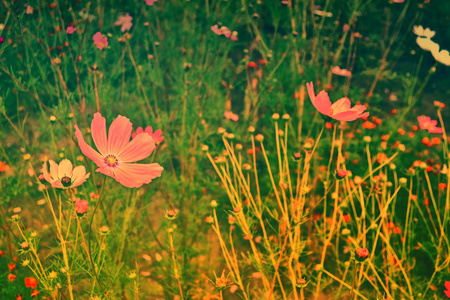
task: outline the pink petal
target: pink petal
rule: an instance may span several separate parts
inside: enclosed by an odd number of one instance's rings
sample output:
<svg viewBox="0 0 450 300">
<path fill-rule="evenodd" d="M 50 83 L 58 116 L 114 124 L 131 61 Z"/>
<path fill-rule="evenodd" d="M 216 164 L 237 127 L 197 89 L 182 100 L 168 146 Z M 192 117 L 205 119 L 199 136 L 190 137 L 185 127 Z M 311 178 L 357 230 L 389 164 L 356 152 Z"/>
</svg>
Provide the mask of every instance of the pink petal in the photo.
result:
<svg viewBox="0 0 450 300">
<path fill-rule="evenodd" d="M 136 188 L 141 186 L 145 183 L 146 184 L 150 183 L 154 178 L 159 177 L 164 169 L 160 165 L 156 163 L 150 164 L 123 164 L 116 168 L 114 171 L 116 175 L 116 180 L 120 183 L 126 187 L 132 188 Z"/>
<path fill-rule="evenodd" d="M 60 181 L 61 180 L 56 180 L 52 182 L 51 185 L 53 188 L 65 188 Z"/>
<path fill-rule="evenodd" d="M 149 134 L 151 136 L 153 136 L 153 128 L 150 126 L 148 126 L 145 128 L 145 132 Z"/>
<path fill-rule="evenodd" d="M 73 169 L 72 178 L 72 183 L 71 187 L 76 187 L 82 184 L 90 175 L 90 173 L 86 174 L 86 171 L 84 166 L 78 166 Z"/>
<path fill-rule="evenodd" d="M 429 130 L 428 131 L 431 133 L 443 133 L 443 129 L 439 127 L 431 127 L 427 129 Z"/>
<path fill-rule="evenodd" d="M 108 154 L 112 154 L 118 156 L 119 153 L 122 152 L 123 147 L 125 147 L 129 143 L 131 135 L 132 129 L 132 124 L 128 118 L 119 115 L 112 123 L 109 128 L 108 139 Z"/>
<path fill-rule="evenodd" d="M 108 147 L 106 131 L 106 119 L 98 112 L 94 114 L 94 117 L 91 123 L 91 132 L 93 140 L 97 148 L 102 155 L 105 156 L 108 154 Z"/>
<path fill-rule="evenodd" d="M 61 161 L 58 168 L 58 178 L 60 179 L 66 176 L 71 177 L 72 174 L 73 166 L 69 159 L 65 159 Z"/>
<path fill-rule="evenodd" d="M 78 141 L 78 144 L 83 154 L 85 155 L 92 160 L 93 160 L 96 165 L 100 167 L 104 166 L 104 163 L 103 156 L 86 143 L 84 139 L 80 130 L 76 124 L 75 127 L 75 135 Z"/>
<path fill-rule="evenodd" d="M 56 179 L 58 176 L 58 164 L 52 160 L 49 160 L 50 166 L 50 174 L 49 174 L 52 179 L 52 181 L 56 180 Z"/>
<path fill-rule="evenodd" d="M 211 27 L 211 29 L 214 33 L 218 35 L 222 35 L 223 34 L 222 29 L 221 31 L 218 27 L 218 25 L 215 25 Z"/>
<path fill-rule="evenodd" d="M 315 96 L 313 83 L 312 82 L 308 83 L 307 82 L 307 87 L 309 96 L 312 103 L 317 110 L 321 113 L 328 116 L 330 114 L 331 102 L 329 98 L 327 93 L 325 91 L 321 91 L 317 96 Z"/>
<path fill-rule="evenodd" d="M 353 121 L 359 118 L 367 117 L 369 116 L 369 112 L 367 112 L 363 114 L 350 110 L 349 111 L 343 112 L 332 116 L 332 118 L 341 121 Z"/>
<path fill-rule="evenodd" d="M 349 110 L 350 110 L 351 104 L 350 100 L 346 97 L 345 97 L 338 100 L 334 103 L 331 106 L 331 110 L 333 113 L 333 115 L 336 114 Z"/>
<path fill-rule="evenodd" d="M 115 167 L 111 167 L 105 164 L 102 166 L 95 170 L 97 171 L 96 172 L 104 173 L 103 174 L 111 177 L 117 180 L 114 171 Z"/>
<path fill-rule="evenodd" d="M 47 164 L 45 161 L 43 164 L 43 173 L 45 180 L 49 182 L 50 183 L 54 181 L 50 176 L 47 170 Z"/>
<path fill-rule="evenodd" d="M 152 137 L 146 133 L 138 135 L 130 142 L 124 147 L 121 150 L 116 156 L 119 161 L 119 164 L 134 162 L 139 161 L 146 158 L 151 154 L 155 147 L 155 143 Z"/>
<path fill-rule="evenodd" d="M 155 131 L 153 135 L 153 137 L 156 141 L 157 140 L 161 137 L 162 133 L 162 131 L 163 130 L 159 129 Z M 164 137 L 163 138 L 164 140 Z"/>
<path fill-rule="evenodd" d="M 138 127 L 136 130 L 136 134 L 139 134 L 144 132 L 143 128 L 142 127 Z"/>
</svg>

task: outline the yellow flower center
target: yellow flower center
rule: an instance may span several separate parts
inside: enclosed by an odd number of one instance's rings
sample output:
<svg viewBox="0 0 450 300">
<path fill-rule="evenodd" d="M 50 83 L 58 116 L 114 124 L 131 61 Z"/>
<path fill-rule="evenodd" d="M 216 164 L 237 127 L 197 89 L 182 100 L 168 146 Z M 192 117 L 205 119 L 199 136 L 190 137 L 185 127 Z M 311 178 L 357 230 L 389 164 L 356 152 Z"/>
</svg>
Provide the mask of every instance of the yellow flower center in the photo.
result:
<svg viewBox="0 0 450 300">
<path fill-rule="evenodd" d="M 112 167 L 118 164 L 118 162 L 117 158 L 113 155 L 107 155 L 104 159 L 105 163 L 109 166 Z"/>
</svg>

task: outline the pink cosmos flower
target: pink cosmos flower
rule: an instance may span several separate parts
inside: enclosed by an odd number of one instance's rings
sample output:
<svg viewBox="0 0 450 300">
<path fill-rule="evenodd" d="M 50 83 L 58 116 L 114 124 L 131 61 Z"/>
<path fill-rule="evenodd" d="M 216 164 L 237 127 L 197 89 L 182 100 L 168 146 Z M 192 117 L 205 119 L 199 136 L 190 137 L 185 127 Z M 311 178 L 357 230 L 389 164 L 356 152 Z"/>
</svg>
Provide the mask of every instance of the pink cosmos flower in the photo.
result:
<svg viewBox="0 0 450 300">
<path fill-rule="evenodd" d="M 45 179 L 51 184 L 53 188 L 61 188 L 63 189 L 76 187 L 82 184 L 90 175 L 90 173 L 86 174 L 85 166 L 78 166 L 74 168 L 72 164 L 69 159 L 65 159 L 61 161 L 59 165 L 52 160 L 49 160 L 50 166 L 50 174 L 47 169 L 47 164 L 48 163 L 44 162 L 43 167 L 43 174 Z"/>
<path fill-rule="evenodd" d="M 362 105 L 356 105 L 351 108 L 351 104 L 350 100 L 346 97 L 340 99 L 333 104 L 332 105 L 327 93 L 323 90 L 316 96 L 314 92 L 313 82 L 307 83 L 308 93 L 312 103 L 317 110 L 324 115 L 339 121 L 352 121 L 361 118 L 369 116 L 369 112 L 362 113 L 366 110 L 366 106 Z"/>
<path fill-rule="evenodd" d="M 154 3 L 158 1 L 159 0 L 143 0 L 147 3 L 146 4 L 151 6 L 155 4 Z"/>
<path fill-rule="evenodd" d="M 155 178 L 160 176 L 164 169 L 158 163 L 146 164 L 140 164 L 134 163 L 148 157 L 155 148 L 155 143 L 152 137 L 146 133 L 139 134 L 131 141 L 132 124 L 128 118 L 119 115 L 112 123 L 109 128 L 108 138 L 106 132 L 106 120 L 97 111 L 94 115 L 91 125 L 91 131 L 93 140 L 99 152 L 96 151 L 86 143 L 79 128 L 75 124 L 75 134 L 80 148 L 83 154 L 90 158 L 98 167 L 97 171 L 114 178 L 118 182 L 127 187 L 136 188 L 149 183 Z"/>
<path fill-rule="evenodd" d="M 237 33 L 238 32 L 234 31 L 233 32 L 225 26 L 223 26 L 219 29 L 218 25 L 217 24 L 213 26 L 212 25 L 211 29 L 215 34 L 219 35 L 223 35 L 227 38 L 229 38 L 234 41 L 237 41 Z"/>
<path fill-rule="evenodd" d="M 26 9 L 26 14 L 33 14 L 33 8 L 32 7 L 28 5 Z"/>
<path fill-rule="evenodd" d="M 436 120 L 431 120 L 431 118 L 423 115 L 421 117 L 420 115 L 417 119 L 419 123 L 419 127 L 424 130 L 428 130 L 428 132 L 433 133 L 442 133 L 443 131 L 443 129 L 439 127 L 437 127 L 436 128 L 437 122 Z"/>
<path fill-rule="evenodd" d="M 218 35 L 222 35 L 223 33 L 221 29 L 220 30 L 217 24 L 213 26 L 212 25 L 211 29 L 214 33 Z"/>
<path fill-rule="evenodd" d="M 75 28 L 71 25 L 66 28 L 66 33 L 71 35 L 72 34 L 78 29 Z"/>
<path fill-rule="evenodd" d="M 119 16 L 118 20 L 113 24 L 116 26 L 122 26 L 121 29 L 122 32 L 130 30 L 132 26 L 132 22 L 131 22 L 133 18 L 127 13 L 125 16 Z"/>
<path fill-rule="evenodd" d="M 93 37 L 94 42 L 97 48 L 101 50 L 104 48 L 106 48 L 108 45 L 107 37 L 102 37 L 102 36 L 101 32 L 97 32 Z"/>
<path fill-rule="evenodd" d="M 164 136 L 162 136 L 162 131 L 163 130 L 159 129 L 154 132 L 153 133 L 153 129 L 151 126 L 147 126 L 144 131 L 142 127 L 138 127 L 136 130 L 136 133 L 133 133 L 132 136 L 133 139 L 138 135 L 145 132 L 151 136 L 155 142 L 156 145 L 159 145 L 164 140 Z"/>
<path fill-rule="evenodd" d="M 444 292 L 448 299 L 449 297 L 450 299 L 450 281 L 446 281 L 445 284 L 446 291 L 445 289 Z"/>
<path fill-rule="evenodd" d="M 351 71 L 344 69 L 342 69 L 338 66 L 336 66 L 332 68 L 332 73 L 340 76 L 348 77 L 352 75 Z"/>
<path fill-rule="evenodd" d="M 226 119 L 234 121 L 238 121 L 239 120 L 239 116 L 238 115 L 233 113 L 230 111 L 225 111 L 224 115 Z"/>
<path fill-rule="evenodd" d="M 88 201 L 86 200 L 77 199 L 75 205 L 75 210 L 78 215 L 82 215 L 86 213 L 88 209 Z"/>
</svg>

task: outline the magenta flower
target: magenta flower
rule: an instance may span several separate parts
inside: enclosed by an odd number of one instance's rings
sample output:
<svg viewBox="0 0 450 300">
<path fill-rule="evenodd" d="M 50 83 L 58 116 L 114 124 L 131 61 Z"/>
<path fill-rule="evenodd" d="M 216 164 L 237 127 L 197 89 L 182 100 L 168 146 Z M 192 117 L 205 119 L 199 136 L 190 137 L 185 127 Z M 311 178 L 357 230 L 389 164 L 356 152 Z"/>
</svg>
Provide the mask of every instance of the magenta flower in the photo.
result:
<svg viewBox="0 0 450 300">
<path fill-rule="evenodd" d="M 362 113 L 366 110 L 366 106 L 362 105 L 356 105 L 351 108 L 351 104 L 350 100 L 346 97 L 340 99 L 333 104 L 332 105 L 327 93 L 323 90 L 316 96 L 314 92 L 313 82 L 307 83 L 307 84 L 308 93 L 312 103 L 317 110 L 324 115 L 336 120 L 343 121 L 352 121 L 361 118 L 369 116 L 369 112 Z"/>
<path fill-rule="evenodd" d="M 147 3 L 146 4 L 151 6 L 154 5 L 155 2 L 157 2 L 157 0 L 143 0 Z"/>
<path fill-rule="evenodd" d="M 116 26 L 122 26 L 121 29 L 122 32 L 130 30 L 132 26 L 132 22 L 131 22 L 133 18 L 127 13 L 125 16 L 119 16 L 118 20 L 113 24 Z"/>
<path fill-rule="evenodd" d="M 348 77 L 352 75 L 351 71 L 344 69 L 342 69 L 338 66 L 336 66 L 332 68 L 332 73 L 340 76 Z"/>
<path fill-rule="evenodd" d="M 423 116 L 419 116 L 417 119 L 419 123 L 419 127 L 424 130 L 428 130 L 428 132 L 433 133 L 442 133 L 443 131 L 443 129 L 439 127 L 436 127 L 437 123 L 437 121 L 435 120 L 431 120 L 431 118 L 427 116 L 421 115 Z"/>
<path fill-rule="evenodd" d="M 81 216 L 87 212 L 88 208 L 88 201 L 86 200 L 77 199 L 75 205 L 75 210 L 79 217 L 80 216 Z"/>
<path fill-rule="evenodd" d="M 49 160 L 50 166 L 50 174 L 47 169 L 47 164 L 48 163 L 44 162 L 43 167 L 43 174 L 45 179 L 51 184 L 53 188 L 60 188 L 64 189 L 69 188 L 74 188 L 82 184 L 90 175 L 90 173 L 86 174 L 85 166 L 78 166 L 74 168 L 72 164 L 67 158 L 61 161 L 59 165 L 52 160 Z"/>
<path fill-rule="evenodd" d="M 66 33 L 71 35 L 72 34 L 78 29 L 75 28 L 71 25 L 66 28 Z"/>
<path fill-rule="evenodd" d="M 101 50 L 104 48 L 106 48 L 108 45 L 107 37 L 102 37 L 102 36 L 101 32 L 97 32 L 93 37 L 94 42 L 97 48 Z"/>
<path fill-rule="evenodd" d="M 94 115 L 91 125 L 91 131 L 93 140 L 99 152 L 96 151 L 86 143 L 79 128 L 75 124 L 75 134 L 80 148 L 83 154 L 90 158 L 98 167 L 97 171 L 114 178 L 118 182 L 126 187 L 135 188 L 151 182 L 153 178 L 160 177 L 164 169 L 158 163 L 146 164 L 140 164 L 134 163 L 148 157 L 155 148 L 155 142 L 149 134 L 145 133 L 139 134 L 131 141 L 132 124 L 128 118 L 119 115 L 112 123 L 109 128 L 108 138 L 106 132 L 106 120 L 97 111 Z"/>
<path fill-rule="evenodd" d="M 159 145 L 164 140 L 164 136 L 162 136 L 162 131 L 163 130 L 159 129 L 154 132 L 153 133 L 153 129 L 151 126 L 147 126 L 144 131 L 142 127 L 138 127 L 136 130 L 136 133 L 133 133 L 132 136 L 133 139 L 138 135 L 145 132 L 151 136 L 155 142 L 156 145 Z"/>
</svg>

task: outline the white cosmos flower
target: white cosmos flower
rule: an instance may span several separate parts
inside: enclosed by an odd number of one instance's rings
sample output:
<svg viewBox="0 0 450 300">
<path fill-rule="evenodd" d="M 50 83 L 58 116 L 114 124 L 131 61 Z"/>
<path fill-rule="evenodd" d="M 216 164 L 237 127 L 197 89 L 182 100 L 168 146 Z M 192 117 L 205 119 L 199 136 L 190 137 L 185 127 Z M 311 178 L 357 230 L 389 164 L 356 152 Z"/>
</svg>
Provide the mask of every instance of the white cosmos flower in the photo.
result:
<svg viewBox="0 0 450 300">
<path fill-rule="evenodd" d="M 433 52 L 438 51 L 439 51 L 439 45 L 431 40 L 430 38 L 418 37 L 417 37 L 416 41 L 419 46 L 424 50 Z"/>
<path fill-rule="evenodd" d="M 430 38 L 434 36 L 435 35 L 435 31 L 432 31 L 428 28 L 424 29 L 421 24 L 418 26 L 414 26 L 413 28 L 413 32 L 417 35 L 423 37 Z"/>
<path fill-rule="evenodd" d="M 450 56 L 449 51 L 445 50 L 443 50 L 439 51 L 439 48 L 431 52 L 433 56 L 436 60 L 437 61 L 447 66 L 450 66 Z"/>
</svg>

